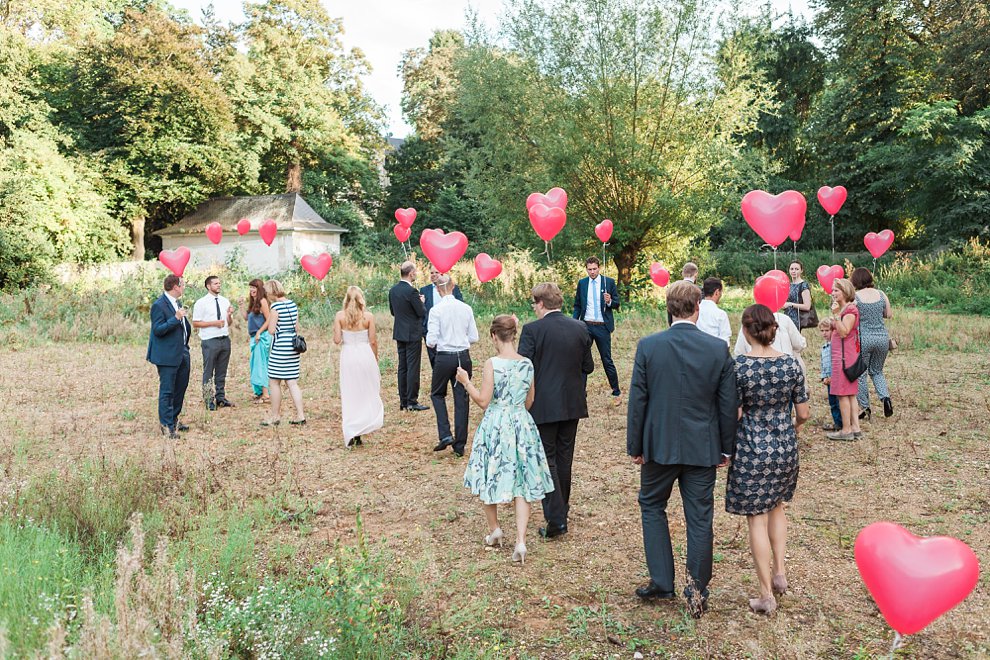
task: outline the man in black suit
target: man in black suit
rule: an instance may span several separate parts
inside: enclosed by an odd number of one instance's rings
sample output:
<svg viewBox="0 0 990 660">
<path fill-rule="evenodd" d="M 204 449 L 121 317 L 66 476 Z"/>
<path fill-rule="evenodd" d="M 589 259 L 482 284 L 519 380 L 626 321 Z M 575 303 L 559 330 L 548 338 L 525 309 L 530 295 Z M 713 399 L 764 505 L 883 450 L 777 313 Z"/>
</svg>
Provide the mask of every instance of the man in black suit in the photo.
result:
<svg viewBox="0 0 990 660">
<path fill-rule="evenodd" d="M 146 359 L 156 365 L 160 380 L 158 412 L 161 432 L 174 439 L 178 437 L 177 432 L 189 429 L 178 421 L 189 379 L 190 366 L 189 339 L 192 328 L 186 319 L 187 309 L 182 306 L 181 297 L 184 291 L 185 284 L 180 276 L 172 274 L 166 277 L 163 284 L 164 293 L 152 304 L 150 311 L 151 326 Z"/>
<path fill-rule="evenodd" d="M 535 397 L 530 413 L 537 424 L 553 481 L 554 491 L 547 494 L 542 504 L 547 525 L 539 530 L 542 537 L 551 538 L 566 533 L 571 485 L 571 471 L 578 420 L 588 417 L 585 382 L 587 375 L 593 372 L 594 366 L 591 355 L 591 338 L 584 324 L 560 313 L 563 299 L 557 284 L 543 282 L 532 289 L 532 304 L 538 320 L 524 325 L 520 336 L 518 352 L 533 362 L 535 374 Z"/>
<path fill-rule="evenodd" d="M 431 309 L 440 302 L 441 296 L 436 285 L 442 276 L 436 268 L 431 264 L 430 273 L 431 284 L 425 286 L 420 289 L 420 293 L 423 297 L 424 307 L 426 312 L 422 322 L 424 338 L 428 330 L 428 323 Z M 427 345 L 427 354 L 432 368 L 435 364 L 436 358 L 436 349 Z M 458 286 L 454 283 L 452 295 L 456 300 L 463 301 L 463 297 Z"/>
<path fill-rule="evenodd" d="M 651 580 L 635 592 L 642 599 L 675 598 L 673 557 L 666 512 L 674 481 L 678 481 L 686 520 L 688 587 L 683 591 L 693 615 L 698 616 L 707 608 L 708 586 L 712 573 L 715 468 L 727 465 L 735 445 L 737 405 L 735 368 L 726 343 L 697 329 L 701 292 L 692 282 L 674 283 L 667 291 L 667 306 L 675 320 L 668 330 L 645 337 L 638 342 L 629 394 L 627 426 L 627 452 L 641 467 L 641 486 L 639 495 L 646 557 Z"/>
<path fill-rule="evenodd" d="M 420 370 L 423 329 L 422 321 L 425 316 L 423 297 L 413 284 L 416 276 L 416 267 L 414 263 L 406 261 L 400 265 L 400 281 L 389 290 L 389 308 L 394 319 L 393 330 L 393 338 L 397 344 L 398 388 L 401 410 L 421 411 L 428 408 L 418 403 L 420 385 Z"/>
<path fill-rule="evenodd" d="M 604 370 L 616 402 L 620 396 L 618 374 L 611 355 L 611 334 L 615 330 L 613 311 L 619 308 L 620 302 L 615 280 L 600 274 L 600 262 L 598 257 L 592 256 L 586 259 L 585 265 L 588 276 L 579 280 L 575 296 L 573 310 L 573 318 L 583 321 L 599 352 Z"/>
</svg>

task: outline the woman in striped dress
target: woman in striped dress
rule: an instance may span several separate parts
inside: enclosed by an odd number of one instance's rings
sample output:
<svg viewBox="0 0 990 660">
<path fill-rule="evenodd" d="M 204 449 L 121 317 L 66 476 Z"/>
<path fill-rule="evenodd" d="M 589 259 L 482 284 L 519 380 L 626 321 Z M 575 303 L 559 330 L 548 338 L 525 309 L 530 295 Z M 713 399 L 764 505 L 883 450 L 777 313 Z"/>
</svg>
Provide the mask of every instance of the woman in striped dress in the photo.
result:
<svg viewBox="0 0 990 660">
<path fill-rule="evenodd" d="M 287 298 L 282 284 L 276 280 L 271 280 L 265 283 L 265 289 L 271 304 L 270 328 L 274 327 L 274 339 L 269 357 L 268 369 L 271 406 L 271 415 L 269 419 L 262 422 L 263 426 L 278 425 L 280 421 L 281 383 L 285 381 L 296 409 L 296 418 L 288 423 L 298 425 L 305 424 L 302 395 L 298 382 L 300 370 L 300 356 L 291 347 L 299 329 L 298 318 L 298 309 L 295 303 Z"/>
</svg>

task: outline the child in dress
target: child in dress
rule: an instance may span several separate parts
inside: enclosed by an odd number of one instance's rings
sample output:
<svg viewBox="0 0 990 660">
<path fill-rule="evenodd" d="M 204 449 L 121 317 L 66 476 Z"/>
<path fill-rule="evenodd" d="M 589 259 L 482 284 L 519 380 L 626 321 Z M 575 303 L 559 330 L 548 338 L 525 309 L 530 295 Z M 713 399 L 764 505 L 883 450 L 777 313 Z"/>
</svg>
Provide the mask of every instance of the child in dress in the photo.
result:
<svg viewBox="0 0 990 660">
<path fill-rule="evenodd" d="M 823 431 L 836 431 L 842 428 L 841 414 L 837 397 L 828 392 L 831 379 L 832 367 L 832 354 L 831 347 L 832 331 L 831 320 L 827 318 L 820 321 L 818 327 L 824 341 L 821 351 L 821 381 L 826 387 L 830 409 L 833 421 L 833 425 L 823 424 Z"/>
<path fill-rule="evenodd" d="M 525 542 L 531 502 L 541 501 L 547 492 L 553 492 L 553 483 L 537 426 L 528 411 L 534 400 L 534 368 L 531 361 L 517 353 L 515 346 L 518 323 L 514 316 L 498 315 L 491 324 L 491 335 L 498 353 L 484 364 L 481 391 L 474 387 L 467 372 L 459 367 L 456 378 L 466 389 L 472 400 L 486 411 L 475 433 L 463 484 L 481 498 L 489 532 L 483 540 L 487 546 L 500 546 L 503 535 L 497 517 L 497 504 L 515 502 L 517 537 L 512 560 L 524 563 L 526 552 Z"/>
</svg>

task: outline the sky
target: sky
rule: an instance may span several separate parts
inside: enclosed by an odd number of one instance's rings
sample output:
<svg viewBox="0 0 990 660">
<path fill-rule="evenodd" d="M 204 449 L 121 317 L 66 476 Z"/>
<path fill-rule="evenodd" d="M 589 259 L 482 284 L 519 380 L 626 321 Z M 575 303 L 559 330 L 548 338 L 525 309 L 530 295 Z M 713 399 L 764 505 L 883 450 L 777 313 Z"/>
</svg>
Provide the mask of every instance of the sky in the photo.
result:
<svg viewBox="0 0 990 660">
<path fill-rule="evenodd" d="M 465 13 L 469 6 L 487 26 L 494 26 L 502 10 L 503 0 L 321 0 L 331 16 L 342 18 L 344 30 L 343 40 L 346 48 L 361 48 L 373 70 L 364 80 L 367 90 L 386 111 L 388 132 L 399 138 L 405 137 L 412 131 L 402 116 L 400 106 L 402 83 L 398 68 L 403 52 L 413 48 L 426 47 L 433 32 L 438 29 L 462 29 L 465 24 Z M 212 0 L 217 16 L 227 22 L 243 20 L 242 0 Z M 807 0 L 769 0 L 776 10 L 785 12 L 789 7 L 797 14 L 809 16 Z M 187 10 L 194 20 L 201 21 L 201 11 L 211 0 L 170 0 L 174 6 Z"/>
</svg>

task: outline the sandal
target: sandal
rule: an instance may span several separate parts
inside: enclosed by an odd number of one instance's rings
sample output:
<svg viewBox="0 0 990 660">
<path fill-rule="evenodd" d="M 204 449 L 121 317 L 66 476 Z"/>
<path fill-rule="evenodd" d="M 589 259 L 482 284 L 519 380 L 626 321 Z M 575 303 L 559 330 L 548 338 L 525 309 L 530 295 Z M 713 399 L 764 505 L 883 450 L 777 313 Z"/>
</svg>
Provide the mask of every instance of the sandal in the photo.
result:
<svg viewBox="0 0 990 660">
<path fill-rule="evenodd" d="M 264 420 L 260 422 L 260 426 L 267 427 L 273 426 L 277 426 L 281 423 L 279 419 L 275 419 L 273 420 Z"/>
</svg>

